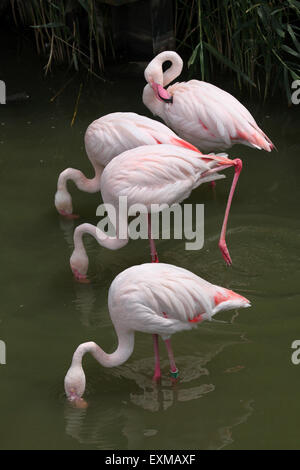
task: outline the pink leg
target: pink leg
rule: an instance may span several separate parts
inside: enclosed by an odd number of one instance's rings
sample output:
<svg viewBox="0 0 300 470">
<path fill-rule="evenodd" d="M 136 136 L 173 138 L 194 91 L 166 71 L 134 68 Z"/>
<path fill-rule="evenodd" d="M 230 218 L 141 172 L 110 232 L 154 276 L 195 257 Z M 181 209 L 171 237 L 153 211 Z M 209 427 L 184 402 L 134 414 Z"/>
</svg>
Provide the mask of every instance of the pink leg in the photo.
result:
<svg viewBox="0 0 300 470">
<path fill-rule="evenodd" d="M 155 334 L 153 336 L 154 347 L 155 361 L 155 369 L 154 373 L 153 380 L 157 382 L 160 381 L 161 377 L 160 360 L 159 351 L 158 336 L 159 335 Z"/>
<path fill-rule="evenodd" d="M 219 243 L 219 247 L 222 253 L 223 257 L 228 265 L 232 265 L 232 262 L 227 246 L 225 239 L 227 224 L 232 200 L 236 185 L 242 169 L 242 161 L 239 159 L 235 159 L 233 162 L 235 166 L 235 172 L 228 199 L 223 222 Z"/>
<path fill-rule="evenodd" d="M 170 369 L 171 377 L 175 379 L 178 377 L 179 373 L 179 372 L 176 366 L 173 351 L 171 345 L 171 343 L 169 339 L 167 339 L 166 341 L 165 339 L 166 348 L 168 353 L 170 365 Z"/>
<path fill-rule="evenodd" d="M 148 237 L 150 246 L 151 258 L 152 262 L 158 263 L 159 262 L 157 253 L 154 240 L 152 239 L 151 224 L 151 213 L 149 213 L 148 216 Z"/>
<path fill-rule="evenodd" d="M 158 335 L 154 333 L 153 338 L 154 347 L 155 363 L 155 368 L 153 380 L 158 381 L 159 381 L 161 377 L 160 362 L 159 350 L 158 341 Z M 150 245 L 151 258 L 152 262 L 156 262 L 155 263 L 159 262 L 157 253 L 154 241 L 152 238 L 151 227 L 151 214 L 148 214 L 148 237 Z"/>
<path fill-rule="evenodd" d="M 154 343 L 155 365 L 154 380 L 161 379 L 160 362 L 158 343 L 158 335 L 154 333 L 153 338 Z M 152 238 L 151 225 L 151 214 L 148 214 L 148 237 L 150 245 L 151 257 L 152 262 L 158 263 L 159 261 L 154 241 Z M 166 340 L 165 342 L 167 349 L 170 361 L 171 369 L 171 376 L 176 379 L 178 375 L 178 371 L 175 364 L 174 355 L 172 349 L 170 340 Z"/>
</svg>

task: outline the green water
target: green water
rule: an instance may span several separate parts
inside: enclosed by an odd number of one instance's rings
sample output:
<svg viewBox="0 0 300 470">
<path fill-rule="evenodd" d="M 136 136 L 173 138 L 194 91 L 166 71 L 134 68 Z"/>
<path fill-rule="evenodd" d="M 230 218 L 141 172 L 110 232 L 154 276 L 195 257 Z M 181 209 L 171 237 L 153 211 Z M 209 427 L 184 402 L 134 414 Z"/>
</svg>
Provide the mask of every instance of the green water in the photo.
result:
<svg viewBox="0 0 300 470">
<path fill-rule="evenodd" d="M 81 193 L 70 184 L 75 210 L 82 216 L 78 222 L 64 221 L 56 213 L 53 202 L 58 172 L 69 166 L 80 169 L 90 176 L 92 172 L 84 152 L 83 138 L 86 127 L 95 118 L 113 111 L 131 111 L 148 114 L 141 101 L 143 78 L 117 78 L 108 83 L 90 81 L 83 89 L 74 126 L 70 126 L 80 82 L 77 77 L 53 103 L 49 100 L 63 84 L 63 73 L 44 81 L 38 65 L 8 54 L 4 76 L 9 94 L 25 90 L 32 96 L 28 102 L 0 106 L 1 287 L 0 338 L 7 344 L 7 365 L 0 365 L 0 448 L 6 449 L 195 449 L 300 448 L 299 411 L 300 366 L 291 364 L 291 342 L 300 338 L 299 301 L 299 191 L 298 176 L 300 172 L 299 111 L 297 107 L 288 108 L 279 100 L 263 105 L 254 98 L 243 100 L 268 135 L 274 140 L 279 152 L 268 154 L 236 145 L 229 154 L 243 159 L 244 167 L 232 208 L 227 240 L 233 261 L 231 269 L 226 267 L 217 247 L 217 243 L 232 173 L 227 169 L 227 180 L 218 182 L 215 192 L 207 185 L 197 188 L 187 202 L 205 203 L 205 246 L 200 252 L 184 251 L 184 241 L 158 241 L 157 246 L 160 260 L 188 268 L 211 282 L 236 290 L 251 300 L 252 309 L 220 314 L 217 322 L 205 324 L 196 330 L 175 335 L 172 341 L 181 377 L 175 386 L 169 381 L 167 355 L 161 344 L 163 379 L 160 387 L 152 384 L 153 364 L 152 337 L 137 333 L 134 353 L 124 366 L 106 370 L 89 357 L 84 362 L 87 379 L 86 399 L 90 406 L 85 410 L 74 409 L 65 401 L 63 379 L 76 345 L 87 340 L 94 340 L 108 352 L 112 352 L 117 343 L 107 310 L 107 296 L 109 285 L 117 274 L 131 265 L 149 261 L 148 244 L 144 241 L 132 241 L 124 248 L 115 252 L 103 249 L 92 239 L 85 240 L 90 262 L 90 285 L 80 285 L 73 280 L 68 262 L 72 249 L 72 234 L 77 223 L 98 221 L 95 215 L 100 196 Z"/>
</svg>

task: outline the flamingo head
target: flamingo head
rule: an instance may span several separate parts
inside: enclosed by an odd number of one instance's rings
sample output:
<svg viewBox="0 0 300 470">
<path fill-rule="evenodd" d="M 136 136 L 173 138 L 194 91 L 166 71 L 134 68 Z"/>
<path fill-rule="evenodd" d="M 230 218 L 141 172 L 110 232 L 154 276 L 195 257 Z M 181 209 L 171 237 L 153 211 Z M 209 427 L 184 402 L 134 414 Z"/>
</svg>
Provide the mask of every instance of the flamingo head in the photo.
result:
<svg viewBox="0 0 300 470">
<path fill-rule="evenodd" d="M 55 206 L 57 210 L 60 214 L 65 216 L 70 215 L 71 215 L 73 210 L 72 205 L 72 199 L 70 195 L 67 191 L 61 190 L 57 190 L 56 194 L 55 195 Z"/>
<path fill-rule="evenodd" d="M 154 115 L 160 115 L 163 109 L 162 107 L 164 103 L 173 103 L 173 97 L 163 86 L 163 73 L 161 64 L 157 63 L 156 61 L 152 61 L 145 70 L 144 74 L 145 78 L 148 83 L 144 88 L 143 97 L 143 101 L 146 106 L 151 110 Z"/>
<path fill-rule="evenodd" d="M 89 265 L 88 257 L 85 251 L 83 250 L 79 251 L 81 250 L 75 248 L 71 256 L 70 261 L 70 266 L 76 280 L 80 282 L 84 283 L 88 282 L 86 274 L 88 270 L 88 263 Z"/>
<path fill-rule="evenodd" d="M 81 364 L 73 364 L 73 362 L 67 373 L 64 380 L 64 384 L 65 392 L 69 401 L 75 404 L 77 403 L 84 402 L 82 398 L 84 393 L 86 384 L 86 380 L 84 372 Z"/>
</svg>

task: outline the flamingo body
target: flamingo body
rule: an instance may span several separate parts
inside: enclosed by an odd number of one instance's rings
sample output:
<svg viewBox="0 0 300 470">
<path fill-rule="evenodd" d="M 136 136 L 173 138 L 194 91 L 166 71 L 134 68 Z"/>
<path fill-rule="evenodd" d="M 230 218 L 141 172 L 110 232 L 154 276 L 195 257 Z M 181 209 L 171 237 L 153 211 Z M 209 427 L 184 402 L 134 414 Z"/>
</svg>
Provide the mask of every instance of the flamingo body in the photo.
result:
<svg viewBox="0 0 300 470">
<path fill-rule="evenodd" d="M 73 180 L 77 187 L 82 191 L 93 193 L 100 191 L 100 187 L 101 175 L 105 166 L 115 157 L 125 151 L 143 145 L 166 144 L 171 144 L 197 150 L 194 146 L 184 141 L 165 125 L 152 119 L 133 113 L 125 113 L 119 112 L 106 115 L 92 122 L 87 129 L 84 137 L 86 152 L 95 172 L 94 178 L 89 179 L 79 170 L 71 168 L 65 169 L 59 176 L 55 198 L 55 205 L 58 211 L 61 215 L 70 216 L 73 210 L 71 196 L 67 189 L 67 180 Z"/>
<path fill-rule="evenodd" d="M 193 189 L 206 182 L 223 178 L 218 172 L 236 163 L 222 155 L 203 155 L 189 149 L 166 144 L 143 146 L 127 151 L 116 157 L 106 166 L 102 174 L 100 184 L 103 203 L 110 204 L 115 208 L 117 215 L 116 237 L 109 237 L 91 224 L 81 224 L 74 231 L 74 250 L 70 260 L 71 268 L 76 278 L 81 279 L 85 278 L 88 267 L 88 259 L 82 239 L 85 232 L 95 237 L 99 244 L 107 248 L 114 250 L 121 248 L 128 243 L 128 233 L 120 239 L 118 229 L 120 196 L 126 196 L 128 208 L 134 204 L 143 204 L 146 208 L 147 212 L 151 212 L 153 203 L 158 205 L 179 203 L 188 197 Z"/>
<path fill-rule="evenodd" d="M 237 99 L 225 91 L 209 83 L 196 80 L 174 84 L 165 89 L 165 87 L 181 73 L 183 65 L 182 60 L 178 54 L 172 51 L 166 51 L 159 54 L 150 62 L 145 70 L 145 77 L 148 84 L 144 87 L 143 98 L 144 104 L 151 110 L 153 114 L 158 116 L 181 137 L 187 140 L 204 152 L 216 151 L 230 148 L 233 145 L 238 143 L 259 149 L 263 149 L 269 152 L 274 146 L 270 140 L 259 127 L 250 113 Z M 164 74 L 161 67 L 165 61 L 171 61 L 172 65 Z"/>
<path fill-rule="evenodd" d="M 106 367 L 113 367 L 123 364 L 132 354 L 134 347 L 134 331 L 160 335 L 164 340 L 177 332 L 194 328 L 198 324 L 206 320 L 210 320 L 217 313 L 224 310 L 250 307 L 250 302 L 246 298 L 230 290 L 214 285 L 185 269 L 168 264 L 160 263 L 147 263 L 141 265 L 130 267 L 118 275 L 111 284 L 108 296 L 108 305 L 110 314 L 118 339 L 118 347 L 114 353 L 108 354 L 93 342 L 83 343 L 75 351 L 71 366 L 65 377 L 65 389 L 67 397 L 71 400 L 80 400 L 84 392 L 86 380 L 82 365 L 82 358 L 85 353 L 90 352 L 99 363 Z"/>
</svg>

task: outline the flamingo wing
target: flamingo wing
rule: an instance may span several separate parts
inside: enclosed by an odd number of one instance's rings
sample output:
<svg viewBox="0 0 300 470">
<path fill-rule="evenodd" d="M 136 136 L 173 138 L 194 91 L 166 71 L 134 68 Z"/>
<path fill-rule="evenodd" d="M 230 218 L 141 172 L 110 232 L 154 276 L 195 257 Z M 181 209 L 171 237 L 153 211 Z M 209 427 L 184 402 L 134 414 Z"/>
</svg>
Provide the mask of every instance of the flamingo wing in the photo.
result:
<svg viewBox="0 0 300 470">
<path fill-rule="evenodd" d="M 189 271 L 179 267 L 163 263 L 153 264 L 146 263 L 141 265 L 131 267 L 116 277 L 111 286 L 109 294 L 111 315 L 114 322 L 113 313 L 117 311 L 117 320 L 134 330 L 158 334 L 166 336 L 182 330 L 190 329 L 198 323 L 206 319 L 210 319 L 215 313 L 216 299 L 226 299 L 227 290 L 221 287 L 213 285 Z"/>
<path fill-rule="evenodd" d="M 103 166 L 105 166 L 116 156 L 123 152 L 143 145 L 166 144 L 171 144 L 191 149 L 199 152 L 197 148 L 181 139 L 170 129 L 162 123 L 141 115 L 134 113 L 124 113 L 120 112 L 106 115 L 92 122 L 87 129 L 85 136 L 85 143 L 86 151 L 90 159 L 95 161 Z"/>
<path fill-rule="evenodd" d="M 112 160 L 104 170 L 101 179 L 101 190 L 104 201 L 109 202 L 113 201 L 121 195 L 128 197 L 128 205 L 139 203 L 146 205 L 149 210 L 150 204 L 166 204 L 171 205 L 182 201 L 189 196 L 192 190 L 202 182 L 201 175 L 211 169 L 211 165 L 202 159 L 198 152 L 183 148 L 165 144 L 166 145 L 143 146 L 124 152 Z M 223 175 L 216 174 L 210 178 L 217 179 L 223 178 Z"/>
<path fill-rule="evenodd" d="M 205 151 L 214 149 L 229 148 L 235 143 L 242 143 L 249 146 L 270 151 L 274 147 L 272 143 L 259 127 L 250 113 L 237 99 L 225 91 L 211 84 L 196 80 L 192 80 L 185 83 L 176 83 L 168 88 L 168 92 L 173 95 L 173 104 L 166 107 L 166 119 L 169 125 L 180 135 Z"/>
<path fill-rule="evenodd" d="M 96 120 L 91 123 L 88 128 L 85 135 L 85 145 L 88 156 L 105 166 L 116 156 L 127 150 L 143 145 L 152 145 L 157 143 L 155 139 L 151 134 L 148 127 L 138 125 L 140 116 L 130 113 L 113 113 Z"/>
</svg>

